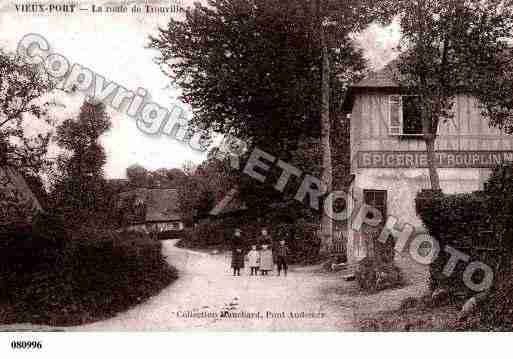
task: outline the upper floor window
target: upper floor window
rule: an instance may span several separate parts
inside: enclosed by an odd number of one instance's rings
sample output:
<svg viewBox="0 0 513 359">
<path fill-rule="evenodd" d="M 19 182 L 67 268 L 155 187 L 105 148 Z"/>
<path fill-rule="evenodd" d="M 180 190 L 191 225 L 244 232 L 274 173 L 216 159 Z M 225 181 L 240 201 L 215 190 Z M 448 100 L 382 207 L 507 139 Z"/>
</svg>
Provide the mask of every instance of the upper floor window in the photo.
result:
<svg viewBox="0 0 513 359">
<path fill-rule="evenodd" d="M 389 98 L 390 103 L 389 110 L 389 131 L 390 135 L 401 136 L 422 136 L 423 132 L 422 128 L 421 115 L 418 96 L 404 95 L 391 95 Z"/>
</svg>

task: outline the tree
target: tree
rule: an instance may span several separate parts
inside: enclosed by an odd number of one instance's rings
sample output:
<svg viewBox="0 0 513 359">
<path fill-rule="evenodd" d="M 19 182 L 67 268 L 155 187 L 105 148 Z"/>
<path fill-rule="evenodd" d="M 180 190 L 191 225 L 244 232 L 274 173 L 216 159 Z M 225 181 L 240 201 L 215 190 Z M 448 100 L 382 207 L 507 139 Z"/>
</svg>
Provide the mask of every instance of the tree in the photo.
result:
<svg viewBox="0 0 513 359">
<path fill-rule="evenodd" d="M 193 125 L 225 134 L 234 134 L 261 147 L 272 144 L 275 151 L 285 149 L 295 142 L 286 140 L 301 137 L 304 133 L 318 132 L 318 125 L 314 117 L 318 110 L 316 101 L 318 77 L 318 54 L 314 47 L 304 46 L 308 43 L 304 27 L 300 22 L 299 16 L 277 1 L 249 0 L 211 0 L 208 7 L 199 4 L 187 11 L 185 21 L 171 20 L 166 29 L 160 29 L 158 37 L 150 37 L 150 46 L 159 50 L 161 55 L 158 59 L 164 69 L 176 77 L 175 81 L 183 90 L 183 100 L 194 108 Z"/>
<path fill-rule="evenodd" d="M 189 225 L 196 221 L 196 219 L 206 217 L 213 206 L 213 194 L 208 186 L 202 178 L 195 175 L 190 176 L 178 186 L 178 198 L 180 211 L 186 224 Z"/>
<path fill-rule="evenodd" d="M 272 148 L 272 154 L 286 161 L 296 148 L 300 140 L 306 137 L 321 137 L 323 160 L 322 180 L 326 192 L 331 191 L 332 173 L 330 135 L 332 118 L 330 108 L 334 102 L 340 101 L 349 83 L 361 75 L 365 66 L 361 51 L 355 49 L 349 35 L 382 15 L 378 6 L 381 1 L 334 1 L 224 0 L 211 0 L 208 7 L 199 4 L 187 11 L 185 21 L 171 20 L 166 29 L 159 29 L 158 37 L 150 37 L 150 46 L 160 51 L 159 62 L 166 73 L 170 75 L 183 90 L 183 100 L 194 108 L 193 124 L 202 128 L 234 135 L 264 149 Z M 332 89 L 338 89 L 337 96 L 331 97 Z M 326 243 L 332 239 L 329 232 Z"/>
<path fill-rule="evenodd" d="M 135 187 L 148 187 L 149 185 L 149 171 L 143 167 L 139 165 L 135 164 L 127 168 L 126 172 L 127 178 L 132 186 Z"/>
<path fill-rule="evenodd" d="M 50 123 L 47 111 L 49 107 L 48 103 L 41 104 L 41 97 L 49 92 L 52 88 L 52 83 L 42 70 L 36 66 L 23 63 L 22 57 L 6 55 L 0 51 L 0 166 L 8 164 L 20 169 L 36 173 L 46 164 L 45 157 L 51 134 L 42 134 L 32 137 L 27 136 L 24 128 L 28 122 L 38 119 L 44 120 Z"/>
<path fill-rule="evenodd" d="M 339 58 L 339 68 L 335 73 L 339 78 L 338 85 L 344 94 L 347 87 L 347 81 L 340 81 L 340 75 L 347 80 L 347 75 L 351 79 L 355 79 L 354 71 L 361 60 L 346 49 L 354 49 L 349 39 L 351 34 L 360 31 L 373 21 L 387 21 L 393 13 L 388 10 L 387 2 L 374 0 L 366 1 L 350 1 L 316 0 L 303 2 L 303 10 L 310 28 L 310 35 L 321 49 L 321 110 L 320 117 L 322 161 L 321 180 L 325 193 L 330 193 L 333 188 L 333 171 L 331 141 L 332 116 L 330 112 L 332 101 L 330 97 L 332 93 L 332 84 L 331 67 L 334 62 L 331 49 L 336 49 L 336 53 L 342 54 Z M 321 217 L 321 233 L 323 237 L 321 251 L 326 252 L 331 244 L 333 235 L 333 221 L 324 210 Z"/>
<path fill-rule="evenodd" d="M 513 28 L 513 5 L 512 1 L 494 0 L 487 1 L 473 0 L 451 0 L 445 1 L 425 0 L 401 1 L 401 22 L 403 37 L 402 41 L 406 48 L 399 60 L 399 70 L 397 76 L 401 85 L 415 95 L 420 110 L 423 134 L 427 152 L 430 182 L 433 190 L 440 190 L 440 182 L 435 161 L 435 144 L 440 122 L 451 118 L 454 95 L 463 91 L 475 96 L 480 102 L 483 114 L 493 125 L 512 130 L 512 67 L 511 54 L 508 49 L 507 38 L 511 37 Z"/>
<path fill-rule="evenodd" d="M 112 206 L 112 196 L 104 178 L 103 167 L 106 162 L 106 154 L 99 140 L 100 136 L 110 129 L 111 124 L 103 103 L 93 103 L 84 101 L 77 119 L 66 119 L 57 129 L 57 144 L 68 152 L 58 158 L 59 177 L 54 180 L 53 196 L 55 208 L 65 212 L 69 219 L 78 223 L 92 219 L 104 220 L 103 216 Z"/>
<path fill-rule="evenodd" d="M 188 177 L 181 169 L 175 168 L 171 169 L 161 168 L 156 170 L 149 173 L 151 179 L 151 183 L 152 183 L 151 187 L 164 188 L 171 188 L 175 189 Z"/>
</svg>

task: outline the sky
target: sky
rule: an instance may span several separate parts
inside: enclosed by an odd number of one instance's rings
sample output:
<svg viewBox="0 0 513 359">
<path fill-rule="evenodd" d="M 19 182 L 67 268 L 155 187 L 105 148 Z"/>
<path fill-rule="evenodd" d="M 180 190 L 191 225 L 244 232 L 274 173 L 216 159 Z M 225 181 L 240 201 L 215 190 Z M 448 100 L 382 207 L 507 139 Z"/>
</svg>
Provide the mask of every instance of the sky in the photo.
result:
<svg viewBox="0 0 513 359">
<path fill-rule="evenodd" d="M 154 57 L 158 54 L 153 50 L 145 48 L 150 34 L 156 34 L 158 26 L 166 25 L 171 15 L 180 18 L 181 14 L 146 14 L 134 15 L 130 13 L 120 14 L 92 14 L 90 10 L 72 14 L 46 14 L 22 13 L 16 11 L 15 4 L 33 2 L 26 0 L 0 0 L 0 47 L 6 51 L 14 51 L 20 39 L 28 33 L 36 33 L 44 36 L 51 45 L 52 51 L 64 55 L 70 62 L 81 64 L 134 92 L 140 86 L 149 92 L 153 101 L 169 108 L 178 103 L 179 90 L 154 62 Z M 150 169 L 181 167 L 184 161 L 201 162 L 205 157 L 194 151 L 175 140 L 164 136 L 148 136 L 138 129 L 133 119 L 112 109 L 108 109 L 113 125 L 111 130 L 100 139 L 107 152 L 107 161 L 105 172 L 108 178 L 124 178 L 126 168 L 133 164 L 138 164 Z M 373 25 L 357 37 L 365 52 L 372 68 L 379 68 L 395 56 L 393 49 L 397 44 L 400 34 L 398 23 L 385 27 Z M 81 93 L 66 97 L 60 93 L 54 95 L 56 100 L 66 106 L 54 109 L 52 113 L 57 121 L 76 116 L 83 100 Z M 150 4 L 156 6 L 168 6 L 173 0 L 87 0 L 78 2 L 81 8 L 90 8 L 93 4 L 97 6 L 118 5 Z M 31 121 L 29 131 L 36 133 L 45 126 Z M 193 0 L 182 0 L 183 6 L 192 5 Z M 42 4 L 57 3 L 60 1 L 39 0 Z M 54 155 L 58 150 L 54 144 L 49 151 Z"/>
</svg>

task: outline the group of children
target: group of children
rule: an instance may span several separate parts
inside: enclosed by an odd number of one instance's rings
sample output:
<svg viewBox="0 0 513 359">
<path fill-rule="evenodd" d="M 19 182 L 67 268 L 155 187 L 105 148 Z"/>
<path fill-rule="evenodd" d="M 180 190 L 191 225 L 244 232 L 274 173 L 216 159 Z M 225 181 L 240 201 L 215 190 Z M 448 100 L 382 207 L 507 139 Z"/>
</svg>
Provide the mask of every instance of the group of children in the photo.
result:
<svg viewBox="0 0 513 359">
<path fill-rule="evenodd" d="M 234 276 L 240 276 L 240 271 L 244 266 L 245 259 L 247 259 L 250 270 L 250 276 L 257 275 L 259 271 L 261 275 L 268 275 L 269 272 L 272 271 L 275 263 L 277 264 L 278 276 L 280 276 L 282 271 L 286 277 L 287 273 L 288 265 L 287 257 L 289 251 L 284 240 L 280 240 L 273 253 L 272 242 L 265 229 L 262 230 L 262 235 L 260 241 L 260 250 L 256 244 L 251 246 L 251 250 L 245 255 L 243 248 L 244 248 L 242 241 L 240 238 L 240 230 L 236 229 L 235 233 L 234 244 L 232 251 L 232 259 L 231 268 L 232 266 Z"/>
</svg>

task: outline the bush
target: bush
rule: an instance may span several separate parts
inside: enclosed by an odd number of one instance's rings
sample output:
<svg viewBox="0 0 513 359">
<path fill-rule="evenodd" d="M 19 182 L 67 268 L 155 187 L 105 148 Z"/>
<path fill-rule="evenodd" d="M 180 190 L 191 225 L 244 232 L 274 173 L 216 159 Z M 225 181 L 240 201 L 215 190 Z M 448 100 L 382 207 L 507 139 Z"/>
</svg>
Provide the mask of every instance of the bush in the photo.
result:
<svg viewBox="0 0 513 359">
<path fill-rule="evenodd" d="M 490 197 L 490 214 L 494 220 L 494 229 L 498 235 L 501 256 L 498 261 L 498 265 L 495 272 L 494 285 L 489 296 L 481 306 L 480 320 L 479 325 L 480 330 L 490 330 L 513 331 L 513 267 L 511 260 L 513 252 L 513 164 L 509 163 L 496 168 L 493 172 L 486 186 L 486 191 Z"/>
<path fill-rule="evenodd" d="M 472 260 L 480 260 L 489 265 L 493 266 L 493 258 L 486 256 L 482 249 L 492 249 L 496 247 L 493 236 L 484 236 L 493 230 L 492 216 L 489 208 L 490 200 L 487 194 L 480 192 L 462 194 L 446 195 L 421 192 L 416 199 L 416 210 L 428 232 L 439 242 L 441 250 L 437 258 L 430 266 L 431 289 L 442 287 L 453 291 L 468 290 L 464 285 L 461 277 L 466 265 L 465 263 L 460 261 L 450 277 L 444 276 L 442 272 L 451 255 L 442 249 L 449 246 L 471 256 Z"/>
<path fill-rule="evenodd" d="M 291 253 L 289 257 L 289 262 L 293 263 L 312 264 L 318 262 L 319 258 L 320 242 L 317 235 L 317 227 L 299 220 L 296 224 L 282 224 L 270 228 L 271 237 L 277 242 L 282 239 L 286 241 Z"/>
<path fill-rule="evenodd" d="M 513 253 L 513 222 L 513 164 L 505 163 L 495 168 L 485 186 L 485 191 L 471 193 L 451 195 L 433 194 L 422 192 L 416 197 L 416 210 L 430 234 L 438 240 L 442 249 L 448 245 L 470 256 L 471 261 L 478 260 L 495 269 L 496 275 L 508 271 L 511 267 L 511 257 Z M 470 292 L 464 285 L 461 276 L 466 263 L 460 262 L 452 276 L 448 278 L 441 273 L 450 256 L 442 250 L 430 268 L 432 289 L 441 287 L 455 292 L 459 291 Z"/>
<path fill-rule="evenodd" d="M 295 224 L 282 224 L 266 226 L 272 239 L 275 243 L 282 239 L 286 240 L 291 253 L 289 259 L 289 263 L 302 263 L 309 264 L 317 262 L 319 258 L 319 254 L 320 242 L 316 235 L 317 227 L 301 221 L 299 221 Z M 189 228 L 184 231 L 183 239 L 178 243 L 178 247 L 197 249 L 205 249 L 211 247 L 216 247 L 216 249 L 229 249 L 235 227 L 229 223 L 222 221 L 218 222 L 200 224 L 193 228 Z M 245 224 L 236 227 L 241 229 L 243 239 L 247 248 L 256 243 L 260 235 L 261 228 L 265 226 L 260 223 L 254 224 Z"/>
<path fill-rule="evenodd" d="M 140 234 L 128 233 L 120 233 L 82 228 L 73 233 L 67 232 L 65 238 L 59 238 L 60 233 L 59 228 L 41 227 L 39 224 L 51 222 L 47 217 L 46 222 L 42 219 L 34 223 L 32 234 L 23 240 L 10 241 L 1 251 L 3 258 L 9 258 L 1 273 L 4 290 L 0 300 L 8 309 L 2 319 L 4 323 L 24 322 L 39 323 L 54 325 L 76 325 L 111 317 L 152 296 L 171 283 L 177 276 L 176 271 L 166 263 L 161 253 L 161 243 Z M 43 238 L 52 239 L 54 243 L 65 243 L 45 248 L 46 255 L 40 256 L 41 245 L 38 240 Z"/>
<path fill-rule="evenodd" d="M 178 247 L 194 249 L 202 249 L 214 246 L 220 248 L 228 248 L 229 244 L 228 238 L 231 238 L 232 234 L 228 234 L 225 228 L 219 223 L 203 223 L 205 224 L 200 224 L 193 228 L 185 228 L 182 233 L 182 240 L 179 241 L 177 245 Z"/>
</svg>

